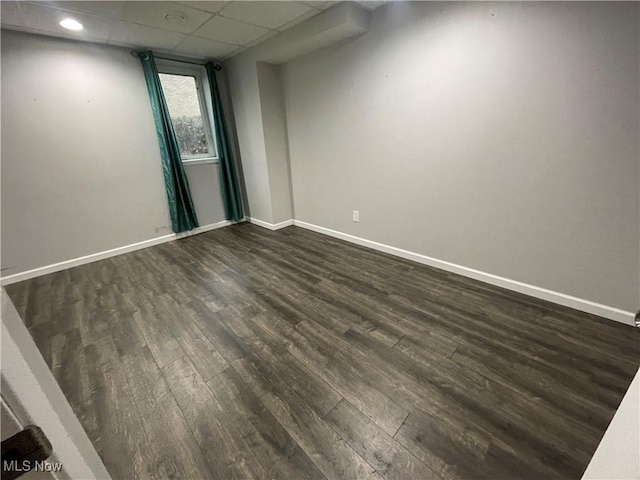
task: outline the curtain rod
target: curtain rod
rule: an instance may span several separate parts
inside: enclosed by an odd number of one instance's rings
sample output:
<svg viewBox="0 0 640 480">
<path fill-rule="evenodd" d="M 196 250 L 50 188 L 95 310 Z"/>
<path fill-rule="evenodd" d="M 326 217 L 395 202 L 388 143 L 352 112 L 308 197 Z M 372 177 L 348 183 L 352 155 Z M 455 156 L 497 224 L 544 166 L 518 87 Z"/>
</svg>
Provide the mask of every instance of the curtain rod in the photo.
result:
<svg viewBox="0 0 640 480">
<path fill-rule="evenodd" d="M 154 54 L 154 58 L 159 59 L 167 60 L 176 62 L 190 64 L 195 65 L 202 66 L 206 65 L 204 63 L 184 60 L 177 60 L 177 59 L 160 56 Z M 223 68 L 221 64 L 217 63 L 214 62 L 214 66 L 215 70 L 219 71 Z M 135 50 L 131 50 L 131 55 L 137 57 L 138 55 L 139 51 Z"/>
</svg>

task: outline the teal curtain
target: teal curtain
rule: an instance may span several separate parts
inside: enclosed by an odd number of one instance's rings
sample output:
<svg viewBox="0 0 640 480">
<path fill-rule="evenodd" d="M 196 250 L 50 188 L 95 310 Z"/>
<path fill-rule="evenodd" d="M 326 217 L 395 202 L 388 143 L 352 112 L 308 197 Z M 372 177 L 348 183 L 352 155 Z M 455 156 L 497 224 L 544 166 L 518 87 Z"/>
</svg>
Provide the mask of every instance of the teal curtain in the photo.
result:
<svg viewBox="0 0 640 480">
<path fill-rule="evenodd" d="M 143 69 L 151 103 L 161 155 L 164 176 L 173 231 L 177 233 L 193 229 L 199 226 L 191 196 L 188 181 L 182 164 L 181 157 L 176 137 L 163 91 L 154 57 L 151 51 L 138 52 Z"/>
<path fill-rule="evenodd" d="M 205 65 L 209 80 L 212 101 L 214 121 L 214 127 L 220 165 L 219 171 L 221 188 L 226 218 L 227 220 L 238 221 L 244 217 L 243 213 L 242 200 L 234 159 L 230 147 L 229 137 L 226 126 L 221 98 L 215 74 L 216 67 L 214 63 L 210 62 Z"/>
</svg>

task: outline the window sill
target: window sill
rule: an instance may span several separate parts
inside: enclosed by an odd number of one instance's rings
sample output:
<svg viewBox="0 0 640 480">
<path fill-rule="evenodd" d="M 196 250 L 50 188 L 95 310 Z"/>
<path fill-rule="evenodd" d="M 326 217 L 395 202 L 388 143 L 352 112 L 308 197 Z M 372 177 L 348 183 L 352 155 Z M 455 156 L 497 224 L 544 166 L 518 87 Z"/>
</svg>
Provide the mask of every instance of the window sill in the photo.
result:
<svg viewBox="0 0 640 480">
<path fill-rule="evenodd" d="M 205 158 L 203 159 L 190 159 L 182 160 L 183 167 L 184 166 L 196 165 L 203 164 L 214 164 L 219 163 L 219 159 L 217 158 Z"/>
</svg>

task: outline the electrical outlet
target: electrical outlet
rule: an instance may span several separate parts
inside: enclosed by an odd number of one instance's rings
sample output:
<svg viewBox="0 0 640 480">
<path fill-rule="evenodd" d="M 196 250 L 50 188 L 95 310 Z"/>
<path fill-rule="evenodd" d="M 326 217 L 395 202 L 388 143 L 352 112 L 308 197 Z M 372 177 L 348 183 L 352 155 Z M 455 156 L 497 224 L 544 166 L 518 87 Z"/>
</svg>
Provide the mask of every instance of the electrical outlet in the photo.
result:
<svg viewBox="0 0 640 480">
<path fill-rule="evenodd" d="M 353 222 L 359 222 L 359 211 L 354 210 L 353 213 Z"/>
</svg>

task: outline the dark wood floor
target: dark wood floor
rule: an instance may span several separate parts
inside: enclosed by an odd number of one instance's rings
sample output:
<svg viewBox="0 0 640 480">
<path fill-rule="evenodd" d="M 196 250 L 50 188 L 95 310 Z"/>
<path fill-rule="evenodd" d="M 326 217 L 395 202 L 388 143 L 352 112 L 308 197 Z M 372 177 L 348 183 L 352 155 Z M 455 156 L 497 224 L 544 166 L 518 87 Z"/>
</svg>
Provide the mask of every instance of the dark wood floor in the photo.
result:
<svg viewBox="0 0 640 480">
<path fill-rule="evenodd" d="M 16 284 L 6 288 L 114 479 L 140 478 L 215 479 L 255 478 L 520 479 L 580 478 L 640 363 L 639 330 L 352 245 L 295 227 L 273 232 L 244 223 Z"/>
</svg>

